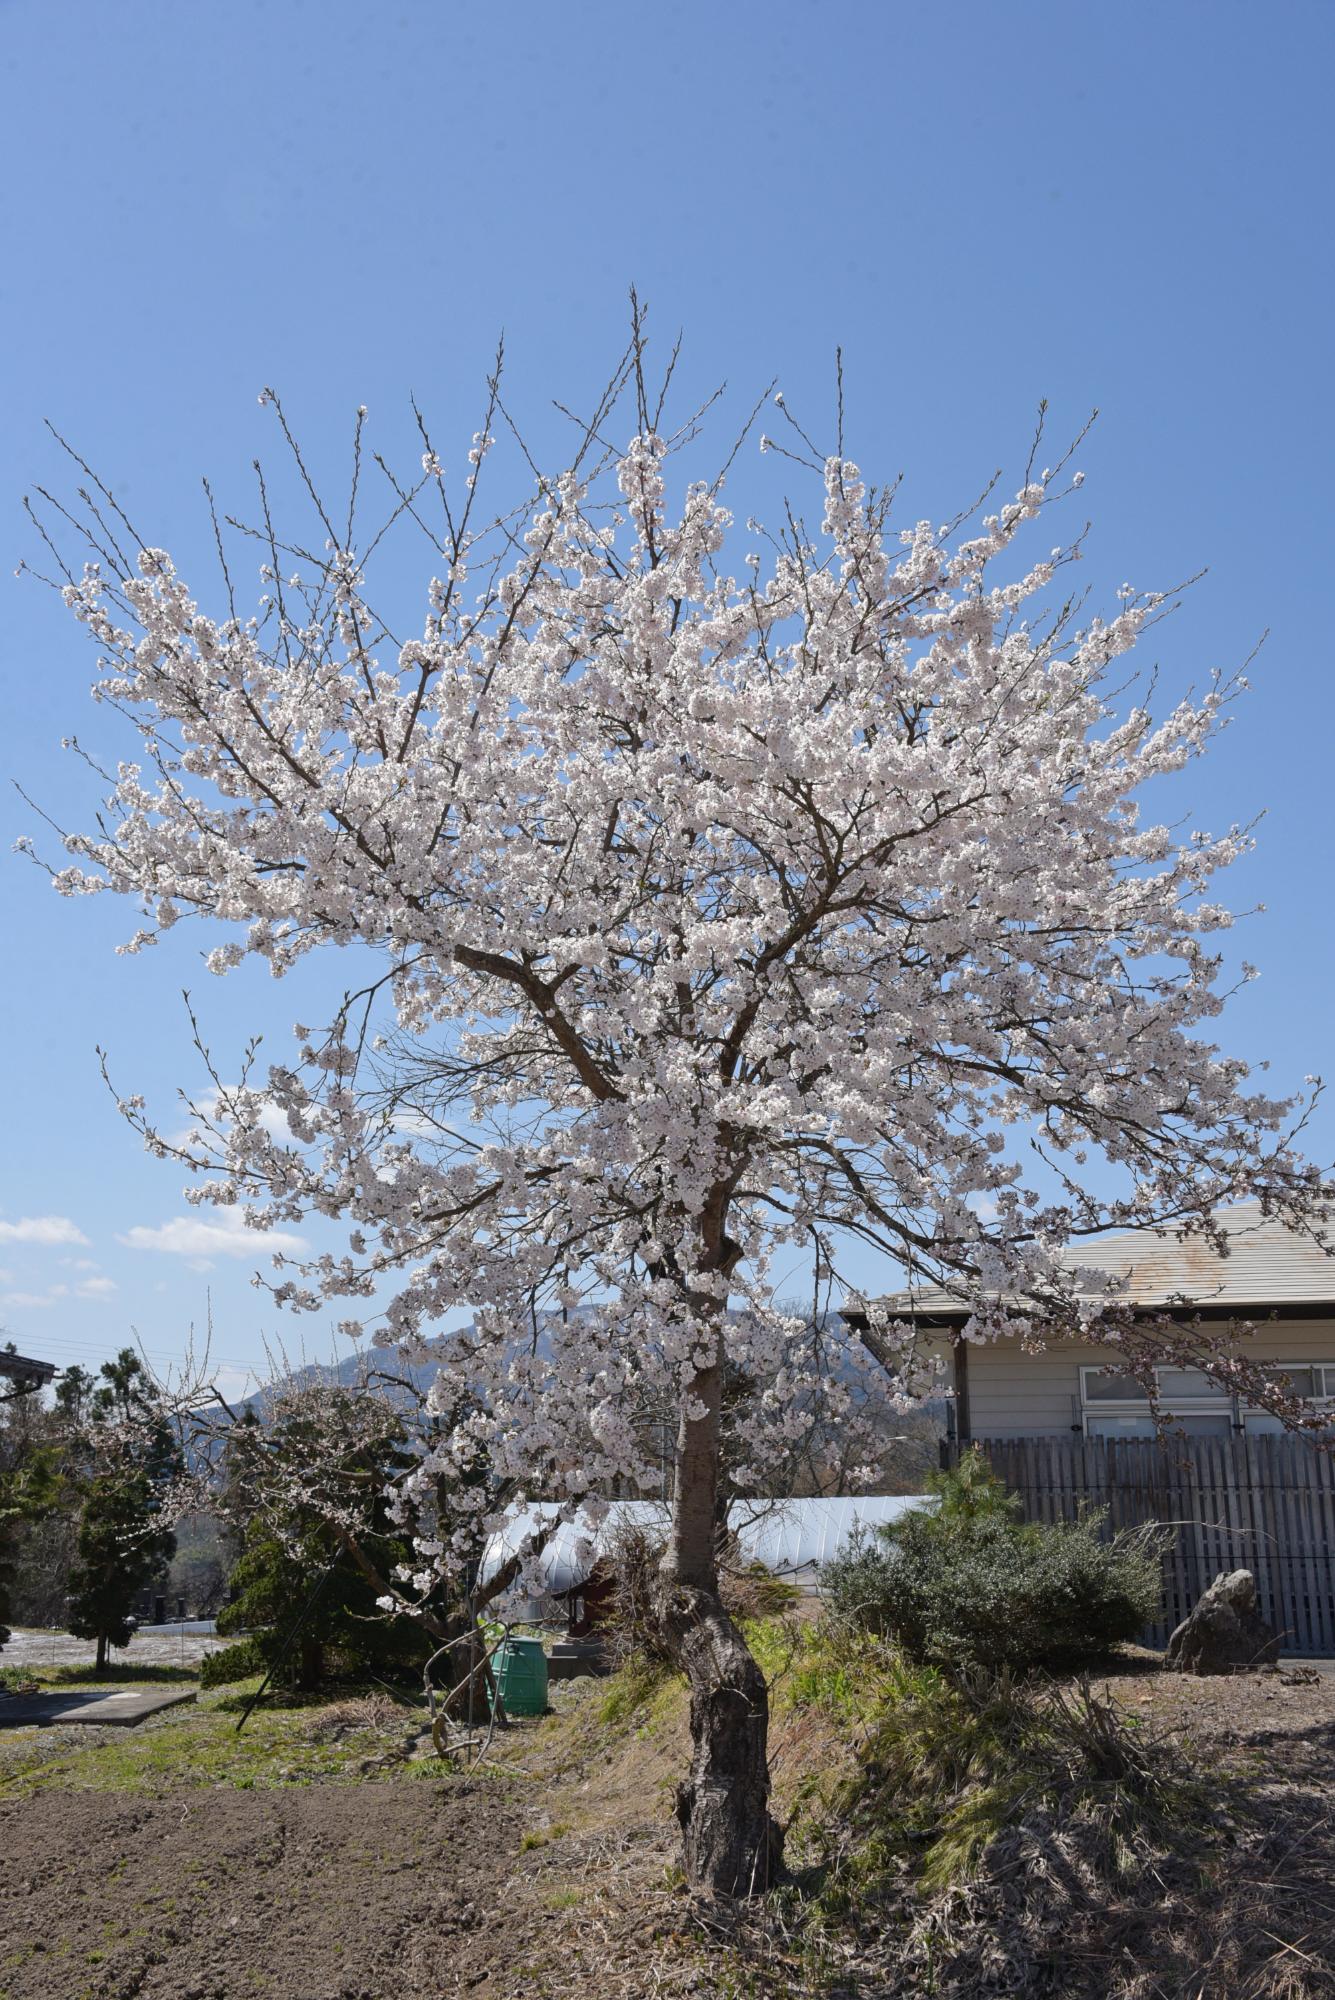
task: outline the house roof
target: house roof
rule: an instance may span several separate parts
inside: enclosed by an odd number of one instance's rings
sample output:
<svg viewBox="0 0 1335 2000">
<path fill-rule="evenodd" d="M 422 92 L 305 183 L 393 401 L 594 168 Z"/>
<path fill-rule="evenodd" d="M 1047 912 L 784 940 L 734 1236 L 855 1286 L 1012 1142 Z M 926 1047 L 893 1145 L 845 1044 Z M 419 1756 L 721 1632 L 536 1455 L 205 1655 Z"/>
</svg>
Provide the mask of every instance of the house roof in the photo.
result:
<svg viewBox="0 0 1335 2000">
<path fill-rule="evenodd" d="M 1335 1234 L 1323 1243 L 1290 1230 L 1276 1218 L 1263 1215 L 1259 1202 L 1247 1202 L 1217 1213 L 1216 1220 L 1228 1236 L 1229 1252 L 1223 1257 L 1201 1237 L 1180 1238 L 1171 1228 L 1120 1232 L 1080 1241 L 1058 1254 L 1066 1268 L 1094 1267 L 1127 1279 L 1126 1302 L 1147 1308 L 1174 1307 L 1212 1313 L 1275 1308 L 1294 1310 L 1335 1307 Z M 877 1303 L 915 1319 L 953 1323 L 967 1319 L 974 1308 L 962 1292 L 930 1285 L 883 1296 Z"/>
<path fill-rule="evenodd" d="M 761 1562 L 774 1574 L 797 1577 L 814 1573 L 843 1547 L 859 1527 L 868 1531 L 895 1520 L 907 1510 L 933 1504 L 926 1496 L 864 1496 L 734 1502 L 728 1516 L 746 1562 Z M 611 1503 L 601 1523 L 594 1525 L 582 1511 L 555 1529 L 529 1568 L 528 1579 L 534 1594 L 561 1595 L 586 1583 L 602 1551 L 620 1527 L 635 1526 L 664 1539 L 669 1531 L 670 1507 L 659 1501 L 619 1501 Z M 532 1506 L 512 1511 L 487 1544 L 480 1568 L 480 1581 L 486 1583 L 553 1515 L 552 1507 Z"/>
<path fill-rule="evenodd" d="M 43 1386 L 53 1378 L 57 1371 L 55 1364 L 22 1356 L 12 1351 L 0 1350 L 0 1376 L 16 1382 L 26 1389 L 35 1389 Z"/>
</svg>

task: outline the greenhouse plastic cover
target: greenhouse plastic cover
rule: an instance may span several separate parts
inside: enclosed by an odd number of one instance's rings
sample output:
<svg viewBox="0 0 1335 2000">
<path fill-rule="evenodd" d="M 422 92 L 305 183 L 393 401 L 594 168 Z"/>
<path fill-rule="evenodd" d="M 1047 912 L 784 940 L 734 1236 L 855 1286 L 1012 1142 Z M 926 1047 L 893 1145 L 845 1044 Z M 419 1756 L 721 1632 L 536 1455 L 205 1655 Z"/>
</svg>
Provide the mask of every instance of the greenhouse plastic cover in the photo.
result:
<svg viewBox="0 0 1335 2000">
<path fill-rule="evenodd" d="M 859 1529 L 869 1531 L 898 1519 L 905 1511 L 933 1504 L 928 1495 L 738 1501 L 730 1508 L 729 1525 L 736 1534 L 744 1561 L 761 1561 L 771 1572 L 800 1581 L 813 1580 L 819 1568 L 841 1550 Z M 582 1509 L 571 1519 L 559 1523 L 526 1571 L 522 1584 L 536 1594 L 561 1595 L 586 1583 L 603 1547 L 625 1526 L 635 1526 L 666 1539 L 671 1511 L 663 1502 L 638 1500 L 610 1502 L 599 1522 Z M 486 1545 L 478 1581 L 486 1584 L 509 1558 L 557 1514 L 557 1507 L 536 1505 L 514 1511 Z"/>
</svg>

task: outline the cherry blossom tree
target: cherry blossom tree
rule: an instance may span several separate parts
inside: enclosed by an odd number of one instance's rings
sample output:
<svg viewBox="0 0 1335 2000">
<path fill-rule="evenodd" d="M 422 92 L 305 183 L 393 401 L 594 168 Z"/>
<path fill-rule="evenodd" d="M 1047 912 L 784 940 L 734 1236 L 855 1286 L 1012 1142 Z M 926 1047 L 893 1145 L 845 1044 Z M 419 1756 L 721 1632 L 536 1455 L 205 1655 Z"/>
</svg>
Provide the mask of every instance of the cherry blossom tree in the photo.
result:
<svg viewBox="0 0 1335 2000">
<path fill-rule="evenodd" d="M 259 526 L 232 525 L 264 564 L 259 608 L 242 610 L 229 530 L 217 522 L 222 577 L 207 605 L 96 483 L 84 488 L 93 560 L 54 579 L 101 655 L 95 692 L 138 730 L 140 761 L 118 765 L 97 823 L 66 835 L 61 893 L 124 892 L 145 908 L 132 952 L 193 914 L 228 929 L 208 961 L 219 974 L 255 956 L 280 975 L 319 947 L 356 947 L 376 963 L 320 1031 L 298 1026 L 289 1062 L 213 1065 L 191 1144 L 171 1144 L 135 1097 L 124 1106 L 153 1147 L 190 1165 L 192 1200 L 239 1205 L 260 1230 L 317 1214 L 346 1225 L 346 1244 L 275 1273 L 274 1297 L 295 1310 L 338 1309 L 394 1347 L 430 1338 L 442 1361 L 438 1409 L 464 1408 L 420 1476 L 486 1459 L 495 1478 L 573 1499 L 659 1476 L 659 1438 L 644 1411 L 672 1409 L 674 1508 L 659 1607 L 667 1640 L 689 1681 L 694 1758 L 677 1803 L 693 1882 L 738 1893 L 770 1880 L 780 1847 L 768 1807 L 766 1683 L 719 1599 L 715 1556 L 725 1381 L 731 1371 L 767 1384 L 732 1438 L 731 1478 L 763 1488 L 766 1452 L 804 1424 L 798 1323 L 773 1306 L 779 1260 L 869 1244 L 916 1279 L 963 1283 L 979 1303 L 969 1334 L 1118 1331 L 1116 1298 L 1056 1254 L 1099 1229 L 1170 1225 L 1206 1233 L 1221 1202 L 1256 1195 L 1301 1228 L 1319 1208 L 1318 1177 L 1295 1150 L 1293 1105 L 1259 1093 L 1207 1036 L 1221 1005 L 1218 942 L 1230 920 L 1209 885 L 1250 843 L 1143 822 L 1138 795 L 1206 750 L 1241 683 L 1215 679 L 1162 714 L 1117 665 L 1171 601 L 1125 589 L 1104 617 L 1066 587 L 1082 543 L 1042 532 L 1082 475 L 1032 458 L 1015 492 L 947 523 L 892 521 L 893 487 L 870 485 L 837 434 L 819 450 L 775 395 L 770 439 L 820 497 L 814 526 L 791 507 L 772 535 L 726 510 L 723 473 L 679 477 L 702 422 L 669 423 L 637 312 L 630 346 L 564 469 L 494 516 L 479 501 L 484 464 L 509 420 L 498 373 L 456 487 L 422 423 L 420 473 L 390 480 L 387 515 L 362 527 L 368 476 L 358 415 L 351 505 L 337 515 L 322 499 L 275 395 L 264 394 L 294 455 L 313 527 L 279 530 L 262 479 Z M 372 586 L 389 528 L 423 537 L 426 599 L 408 636 Z M 869 1310 L 865 1344 L 913 1393 L 908 1330 Z M 423 1548 L 423 1569 L 452 1560 L 440 1538 Z"/>
</svg>

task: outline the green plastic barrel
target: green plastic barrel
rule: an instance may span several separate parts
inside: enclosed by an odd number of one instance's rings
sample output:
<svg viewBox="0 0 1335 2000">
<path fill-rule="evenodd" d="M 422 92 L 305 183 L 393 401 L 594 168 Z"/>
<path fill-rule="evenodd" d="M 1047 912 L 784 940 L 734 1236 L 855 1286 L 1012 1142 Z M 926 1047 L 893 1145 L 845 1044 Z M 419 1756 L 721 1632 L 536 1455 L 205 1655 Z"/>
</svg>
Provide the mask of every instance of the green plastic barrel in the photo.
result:
<svg viewBox="0 0 1335 2000">
<path fill-rule="evenodd" d="M 503 1644 L 495 1656 L 498 1692 L 507 1714 L 514 1716 L 539 1716 L 545 1714 L 547 1707 L 548 1671 L 546 1654 L 541 1640 L 532 1638 L 511 1638 Z"/>
</svg>

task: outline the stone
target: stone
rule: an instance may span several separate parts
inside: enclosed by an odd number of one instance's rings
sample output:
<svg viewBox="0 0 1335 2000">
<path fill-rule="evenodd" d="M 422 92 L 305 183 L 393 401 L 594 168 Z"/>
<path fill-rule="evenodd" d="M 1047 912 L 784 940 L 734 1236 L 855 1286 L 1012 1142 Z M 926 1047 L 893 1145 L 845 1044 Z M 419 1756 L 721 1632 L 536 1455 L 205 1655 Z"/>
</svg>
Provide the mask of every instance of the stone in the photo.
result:
<svg viewBox="0 0 1335 2000">
<path fill-rule="evenodd" d="M 1273 1665 L 1279 1653 L 1279 1639 L 1258 1612 L 1255 1581 L 1251 1572 L 1244 1569 L 1218 1575 L 1188 1616 L 1171 1634 L 1165 1656 L 1165 1665 L 1178 1671 L 1204 1675 L 1256 1670 Z"/>
<path fill-rule="evenodd" d="M 607 1673 L 608 1667 L 603 1642 L 597 1636 L 581 1639 L 564 1639 L 554 1642 L 548 1650 L 548 1681 L 559 1681 Z"/>
</svg>

